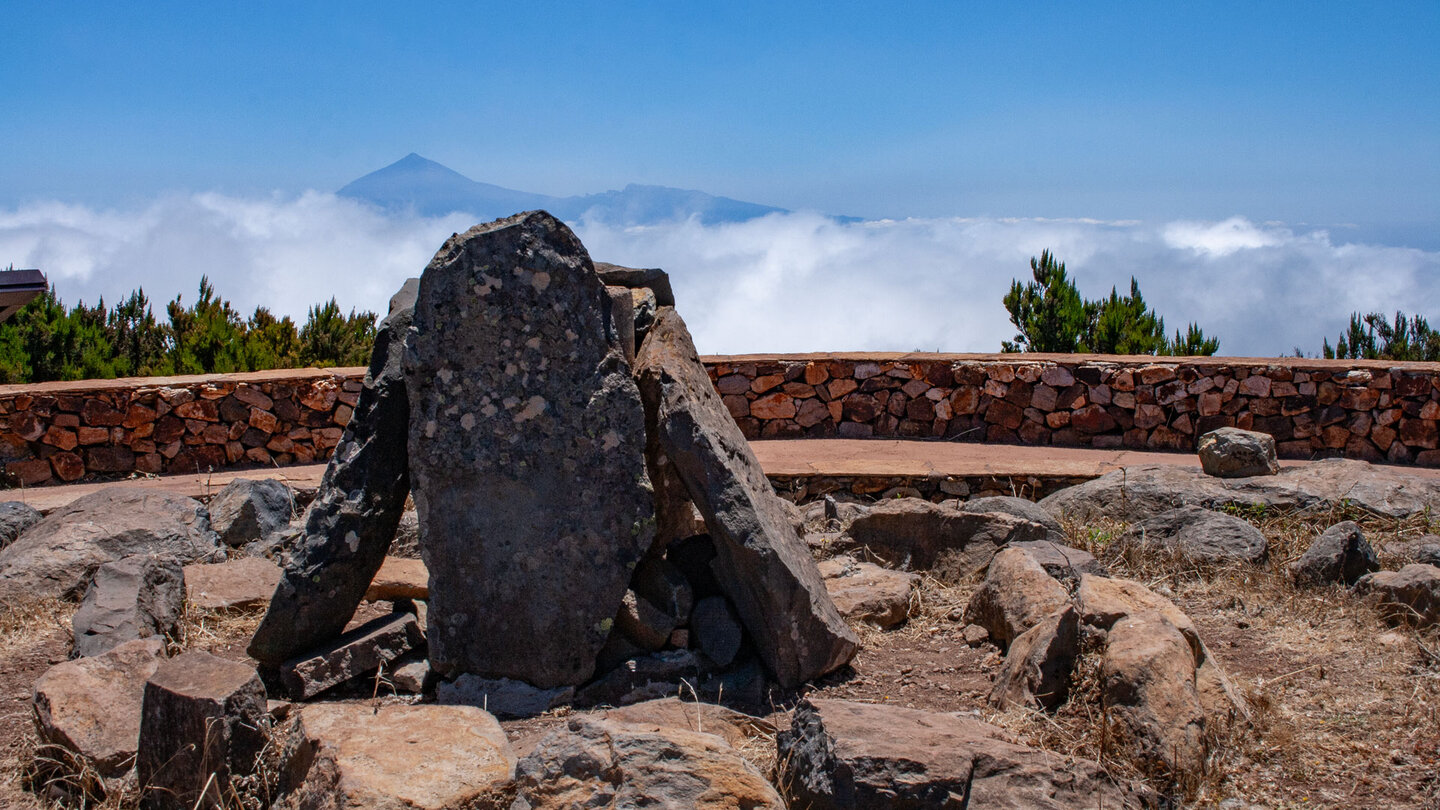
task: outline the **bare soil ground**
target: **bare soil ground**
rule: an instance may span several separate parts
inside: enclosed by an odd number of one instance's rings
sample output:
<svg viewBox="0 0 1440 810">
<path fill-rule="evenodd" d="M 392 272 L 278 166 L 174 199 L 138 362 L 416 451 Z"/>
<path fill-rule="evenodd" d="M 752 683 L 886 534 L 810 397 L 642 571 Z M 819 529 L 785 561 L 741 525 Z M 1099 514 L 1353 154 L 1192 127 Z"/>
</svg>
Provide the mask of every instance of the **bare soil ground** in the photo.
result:
<svg viewBox="0 0 1440 810">
<path fill-rule="evenodd" d="M 1398 567 L 1404 542 L 1436 527 L 1425 520 L 1395 521 L 1336 512 L 1307 518 L 1259 513 L 1241 515 L 1262 529 L 1271 543 L 1271 560 L 1266 567 L 1199 570 L 1122 547 L 1119 524 L 1067 525 L 1071 544 L 1092 551 L 1118 576 L 1133 578 L 1172 598 L 1192 619 L 1242 695 L 1247 713 L 1213 731 L 1217 750 L 1204 774 L 1145 775 L 1105 738 L 1094 693 L 1093 662 L 1083 662 L 1071 702 L 1053 715 L 1027 710 L 996 711 L 985 699 L 1003 658 L 988 643 L 972 649 L 964 640 L 962 611 L 977 584 L 923 580 L 909 623 L 888 633 L 857 627 L 866 645 L 850 667 L 805 690 L 808 694 L 974 714 L 1009 729 L 1018 741 L 1101 760 L 1118 775 L 1149 779 L 1182 807 L 1213 807 L 1229 799 L 1264 808 L 1336 807 L 1440 808 L 1440 631 L 1388 627 L 1371 608 L 1342 587 L 1300 590 L 1290 584 L 1283 570 L 1323 527 L 1346 518 L 1359 519 L 1387 568 Z M 71 605 L 48 603 L 0 612 L 0 806 L 40 810 L 56 804 L 24 788 L 25 767 L 35 744 L 29 704 L 31 685 L 48 667 L 68 657 Z M 191 616 L 183 645 L 239 659 L 259 616 Z M 563 710 L 539 718 L 505 723 L 517 748 L 526 749 L 570 712 Z M 762 740 L 745 754 L 763 768 L 773 764 L 773 746 Z M 800 695 L 776 696 L 774 721 L 788 723 L 783 713 Z M 105 806 L 126 807 L 133 797 L 115 797 Z"/>
</svg>

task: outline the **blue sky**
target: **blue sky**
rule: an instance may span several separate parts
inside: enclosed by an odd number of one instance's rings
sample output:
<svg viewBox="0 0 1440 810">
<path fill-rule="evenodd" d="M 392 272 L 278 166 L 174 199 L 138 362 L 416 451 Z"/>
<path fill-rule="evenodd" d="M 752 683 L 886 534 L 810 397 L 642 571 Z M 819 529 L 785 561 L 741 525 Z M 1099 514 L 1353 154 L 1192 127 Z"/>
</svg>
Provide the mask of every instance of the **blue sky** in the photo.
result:
<svg viewBox="0 0 1440 810">
<path fill-rule="evenodd" d="M 1327 226 L 1358 222 L 1391 243 L 1415 243 L 1440 226 L 1440 3 L 905 3 L 507 3 L 503 4 L 259 3 L 44 4 L 6 0 L 0 52 L 0 98 L 8 112 L 0 139 L 0 205 L 54 198 L 108 204 L 169 190 L 244 192 L 330 190 L 414 150 L 482 181 L 553 194 L 592 192 L 636 182 L 686 187 L 792 208 L 865 216 L 984 216 L 1223 219 L 1230 216 Z"/>
</svg>

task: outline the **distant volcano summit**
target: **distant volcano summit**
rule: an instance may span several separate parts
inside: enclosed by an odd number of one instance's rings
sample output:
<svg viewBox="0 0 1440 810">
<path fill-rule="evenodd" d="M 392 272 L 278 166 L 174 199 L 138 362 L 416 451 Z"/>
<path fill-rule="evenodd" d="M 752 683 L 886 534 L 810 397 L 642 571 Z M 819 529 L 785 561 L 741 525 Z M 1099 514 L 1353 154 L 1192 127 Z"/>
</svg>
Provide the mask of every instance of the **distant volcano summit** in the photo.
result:
<svg viewBox="0 0 1440 810">
<path fill-rule="evenodd" d="M 566 221 L 586 219 L 619 226 L 643 225 L 696 218 L 703 224 L 745 221 L 772 213 L 786 213 L 785 209 L 740 201 L 693 190 L 631 184 L 620 190 L 579 196 L 557 197 L 511 189 L 472 180 L 441 164 L 412 153 L 397 162 L 355 180 L 337 191 L 340 196 L 361 200 L 391 211 L 411 210 L 423 216 L 439 216 L 462 211 L 485 221 L 532 209 L 544 209 Z"/>
</svg>

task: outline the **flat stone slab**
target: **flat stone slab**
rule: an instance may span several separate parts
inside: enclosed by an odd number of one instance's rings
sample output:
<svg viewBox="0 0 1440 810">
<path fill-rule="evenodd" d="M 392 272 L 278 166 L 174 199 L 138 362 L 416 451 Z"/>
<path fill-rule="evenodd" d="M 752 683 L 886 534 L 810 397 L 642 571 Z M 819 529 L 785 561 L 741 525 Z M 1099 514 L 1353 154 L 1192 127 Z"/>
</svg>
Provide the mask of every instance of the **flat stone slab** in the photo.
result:
<svg viewBox="0 0 1440 810">
<path fill-rule="evenodd" d="M 262 608 L 268 604 L 281 577 L 281 568 L 266 558 L 248 557 L 216 564 L 194 564 L 183 567 L 187 598 L 193 607 L 216 611 L 235 610 L 242 611 Z"/>
<path fill-rule="evenodd" d="M 423 561 L 419 560 L 387 556 L 373 579 L 365 595 L 365 601 L 406 599 L 429 600 L 429 573 Z"/>
<path fill-rule="evenodd" d="M 284 663 L 280 671 L 281 680 L 292 699 L 305 700 L 353 678 L 374 670 L 424 645 L 425 640 L 415 616 L 409 613 L 399 613 L 377 618 L 340 636 L 332 644 Z"/>
<path fill-rule="evenodd" d="M 654 503 L 644 459 L 644 411 L 611 316 L 610 299 L 582 244 L 564 224 L 543 212 L 530 212 L 476 227 L 447 241 L 422 275 L 405 369 L 410 405 L 409 459 L 423 553 L 430 566 L 430 659 L 437 673 L 450 679 L 464 673 L 523 680 L 542 688 L 578 685 L 590 677 L 633 569 L 654 539 Z"/>
</svg>

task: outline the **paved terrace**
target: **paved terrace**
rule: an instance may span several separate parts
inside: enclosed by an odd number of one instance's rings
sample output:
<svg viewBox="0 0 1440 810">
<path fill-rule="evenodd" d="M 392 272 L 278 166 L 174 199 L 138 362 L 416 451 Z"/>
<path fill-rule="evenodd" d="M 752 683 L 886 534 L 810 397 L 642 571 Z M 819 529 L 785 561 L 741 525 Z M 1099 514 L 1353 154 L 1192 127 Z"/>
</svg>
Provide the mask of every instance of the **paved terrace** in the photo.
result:
<svg viewBox="0 0 1440 810">
<path fill-rule="evenodd" d="M 879 494 L 894 486 L 936 484 L 942 481 L 965 482 L 970 491 L 1014 491 L 1033 497 L 1125 467 L 1155 464 L 1199 466 L 1198 457 L 1191 453 L 1168 453 L 1052 447 L 1036 447 L 931 441 L 805 439 L 756 441 L 751 444 L 765 472 L 780 489 L 804 487 L 810 496 L 838 488 L 836 482 L 868 494 Z M 121 485 L 167 490 L 204 500 L 235 478 L 278 478 L 308 496 L 318 487 L 326 466 L 321 464 L 215 472 L 210 474 L 138 477 L 124 480 L 8 490 L 0 499 L 19 500 L 47 513 L 77 498 L 109 486 Z M 1440 469 L 1408 467 L 1400 468 L 1417 476 L 1440 480 Z M 1284 467 L 1313 463 L 1308 461 L 1281 460 Z"/>
</svg>

